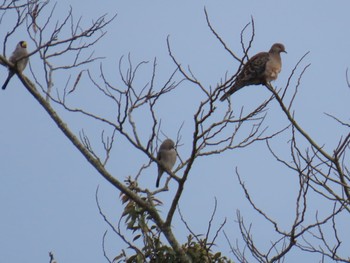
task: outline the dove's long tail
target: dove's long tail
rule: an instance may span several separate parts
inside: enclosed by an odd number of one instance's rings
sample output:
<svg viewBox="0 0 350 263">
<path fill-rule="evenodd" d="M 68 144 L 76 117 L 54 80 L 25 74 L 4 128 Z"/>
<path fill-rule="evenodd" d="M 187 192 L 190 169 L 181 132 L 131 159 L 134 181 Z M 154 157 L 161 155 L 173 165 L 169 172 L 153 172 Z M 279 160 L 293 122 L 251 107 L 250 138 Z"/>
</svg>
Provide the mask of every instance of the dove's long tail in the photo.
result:
<svg viewBox="0 0 350 263">
<path fill-rule="evenodd" d="M 232 86 L 220 99 L 220 101 L 223 101 L 229 97 L 234 93 L 240 89 L 244 87 L 240 85 L 236 85 L 236 84 Z"/>
</svg>

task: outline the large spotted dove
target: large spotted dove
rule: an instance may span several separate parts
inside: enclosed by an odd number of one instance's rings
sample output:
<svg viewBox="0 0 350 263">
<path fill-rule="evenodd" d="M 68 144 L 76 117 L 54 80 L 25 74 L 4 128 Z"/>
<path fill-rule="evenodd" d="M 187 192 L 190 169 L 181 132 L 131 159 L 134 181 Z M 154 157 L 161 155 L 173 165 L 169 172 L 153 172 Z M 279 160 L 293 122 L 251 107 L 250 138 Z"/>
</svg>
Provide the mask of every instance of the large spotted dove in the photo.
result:
<svg viewBox="0 0 350 263">
<path fill-rule="evenodd" d="M 268 52 L 261 52 L 255 55 L 250 59 L 246 63 L 243 68 L 237 76 L 234 83 L 231 87 L 220 99 L 220 101 L 224 101 L 226 99 L 235 92 L 244 87 L 250 85 L 258 85 L 262 84 L 265 85 L 273 80 L 277 79 L 279 73 L 280 73 L 282 65 L 280 53 L 282 52 L 286 53 L 284 45 L 279 43 L 274 43 Z"/>
</svg>

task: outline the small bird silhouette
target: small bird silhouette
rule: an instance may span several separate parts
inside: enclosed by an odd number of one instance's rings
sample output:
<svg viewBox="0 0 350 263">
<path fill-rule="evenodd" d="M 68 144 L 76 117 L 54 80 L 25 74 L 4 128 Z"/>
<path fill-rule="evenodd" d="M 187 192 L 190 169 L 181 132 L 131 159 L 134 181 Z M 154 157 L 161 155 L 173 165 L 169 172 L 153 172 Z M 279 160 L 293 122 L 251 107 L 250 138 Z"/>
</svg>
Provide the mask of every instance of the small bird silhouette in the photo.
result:
<svg viewBox="0 0 350 263">
<path fill-rule="evenodd" d="M 29 59 L 27 49 L 27 43 L 24 41 L 20 41 L 17 45 L 9 60 L 16 68 L 19 72 L 22 72 L 25 68 L 27 64 Z M 13 71 L 10 67 L 8 76 L 2 87 L 3 91 L 4 90 L 15 73 L 14 69 Z"/>
<path fill-rule="evenodd" d="M 173 167 L 175 164 L 177 156 L 174 143 L 171 139 L 167 139 L 163 141 L 163 142 L 160 146 L 157 156 L 158 161 L 163 165 L 163 167 L 162 166 L 158 164 L 158 175 L 156 183 L 156 187 L 159 187 L 159 185 L 161 177 L 165 170 L 163 168 L 164 167 L 165 168 L 170 171 Z"/>
<path fill-rule="evenodd" d="M 268 52 L 261 52 L 255 55 L 250 59 L 246 63 L 243 68 L 237 76 L 235 81 L 233 85 L 220 99 L 220 101 L 224 101 L 226 99 L 235 92 L 244 87 L 250 85 L 258 85 L 262 84 L 265 85 L 272 81 L 277 79 L 278 75 L 281 71 L 282 65 L 280 53 L 282 52 L 287 53 L 283 44 L 279 43 L 274 43 Z"/>
</svg>

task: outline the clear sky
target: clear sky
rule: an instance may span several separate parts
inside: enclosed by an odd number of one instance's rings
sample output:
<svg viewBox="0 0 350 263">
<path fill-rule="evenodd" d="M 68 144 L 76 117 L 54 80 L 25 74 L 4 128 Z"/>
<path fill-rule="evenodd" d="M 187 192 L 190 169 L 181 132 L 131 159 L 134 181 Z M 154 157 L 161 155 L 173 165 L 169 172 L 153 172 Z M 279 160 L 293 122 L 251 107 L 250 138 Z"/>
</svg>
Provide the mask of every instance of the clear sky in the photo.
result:
<svg viewBox="0 0 350 263">
<path fill-rule="evenodd" d="M 166 38 L 169 34 L 172 50 L 182 65 L 190 67 L 200 81 L 207 86 L 215 86 L 226 73 L 235 74 L 238 63 L 225 51 L 212 34 L 206 24 L 204 12 L 206 8 L 213 26 L 233 51 L 241 57 L 240 32 L 253 16 L 255 23 L 255 38 L 250 55 L 268 50 L 273 43 L 282 42 L 289 54 L 283 54 L 283 70 L 274 85 L 283 87 L 296 63 L 306 52 L 310 51 L 301 67 L 311 64 L 303 78 L 299 94 L 294 107 L 296 118 L 309 134 L 328 150 L 335 148 L 340 136 L 345 132 L 323 113 L 333 114 L 346 121 L 348 117 L 349 90 L 346 85 L 345 72 L 350 63 L 349 1 L 282 1 L 278 0 L 224 1 L 125 1 L 100 0 L 71 1 L 62 0 L 57 3 L 55 19 L 62 20 L 71 5 L 77 21 L 82 16 L 82 25 L 87 25 L 99 16 L 107 13 L 110 18 L 117 12 L 117 17 L 106 29 L 107 35 L 93 47 L 96 55 L 106 57 L 102 62 L 109 80 L 121 85 L 118 68 L 119 58 L 130 53 L 133 62 L 150 61 L 157 57 L 159 84 L 176 68 L 167 54 Z M 13 78 L 6 91 L 0 93 L 0 262 L 12 263 L 25 262 L 49 262 L 48 252 L 53 251 L 59 263 L 70 262 L 104 262 L 101 244 L 104 231 L 109 229 L 99 214 L 95 200 L 95 190 L 99 186 L 99 200 L 104 211 L 112 222 L 117 223 L 122 210 L 118 192 L 100 177 L 72 145 L 28 92 Z M 239 234 L 236 221 L 236 210 L 240 209 L 247 222 L 253 222 L 253 231 L 262 249 L 273 236 L 273 228 L 249 208 L 234 172 L 237 166 L 256 203 L 284 226 L 289 226 L 294 210 L 297 182 L 296 178 L 287 172 L 281 173 L 281 165 L 271 161 L 265 146 L 258 144 L 250 148 L 202 159 L 194 166 L 180 203 L 181 210 L 195 233 L 204 233 L 214 205 L 214 197 L 218 199 L 218 210 L 214 224 L 217 229 L 223 220 L 227 218 L 226 232 L 234 243 Z M 171 138 L 176 138 L 177 131 L 184 121 L 183 144 L 178 151 L 186 157 L 190 149 L 194 112 L 200 101 L 194 88 L 187 83 L 179 87 L 173 98 L 163 102 L 161 112 L 163 132 Z M 121 180 L 138 172 L 139 156 L 120 139 L 108 167 L 112 174 Z M 257 86 L 244 89 L 233 96 L 234 107 L 238 112 L 244 104 L 247 110 L 256 106 L 269 96 L 267 90 Z M 63 118 L 77 134 L 82 128 L 98 145 L 101 128 L 75 114 L 62 113 Z M 77 101 L 103 113 L 112 111 L 101 98 L 91 97 L 92 87 L 83 82 L 78 89 L 86 89 L 86 94 Z M 275 104 L 271 107 L 268 117 L 269 132 L 287 124 L 285 118 Z M 117 255 L 125 246 L 110 230 L 106 242 L 109 256 Z M 316 262 L 316 255 L 305 258 L 305 254 L 295 249 L 285 262 Z M 144 187 L 154 188 L 156 177 L 156 167 L 153 163 L 154 170 L 139 180 Z M 7 56 L 19 40 L 28 40 L 29 50 L 32 44 L 27 35 L 19 33 L 8 41 Z M 183 243 L 188 233 L 176 217 L 174 231 Z M 233 259 L 224 237 L 219 235 L 217 250 Z M 137 80 L 141 87 L 149 80 L 151 65 L 147 65 Z M 287 138 L 281 138 L 280 144 L 274 144 L 276 151 L 286 151 Z M 62 72 L 62 79 L 57 79 L 54 88 L 63 89 L 67 76 Z M 172 196 L 171 192 L 160 194 L 165 209 Z M 310 211 L 322 210 L 323 204 L 310 201 Z M 0 28 L 0 38 L 3 39 L 8 29 L 3 23 Z M 3 67 L 0 71 L 0 79 L 4 80 L 8 71 Z M 40 64 L 37 57 L 31 59 L 33 69 Z M 350 236 L 348 225 L 342 234 Z M 314 213 L 310 212 L 309 219 L 314 219 Z M 30 70 L 26 69 L 25 73 L 30 78 Z"/>
</svg>

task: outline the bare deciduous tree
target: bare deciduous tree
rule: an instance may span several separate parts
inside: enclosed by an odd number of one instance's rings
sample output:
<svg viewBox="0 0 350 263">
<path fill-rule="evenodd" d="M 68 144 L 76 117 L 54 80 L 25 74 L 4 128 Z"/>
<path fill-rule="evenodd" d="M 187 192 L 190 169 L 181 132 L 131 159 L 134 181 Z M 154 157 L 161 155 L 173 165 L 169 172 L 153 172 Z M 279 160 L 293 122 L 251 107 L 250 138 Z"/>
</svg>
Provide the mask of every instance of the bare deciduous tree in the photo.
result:
<svg viewBox="0 0 350 263">
<path fill-rule="evenodd" d="M 232 262 L 212 249 L 217 237 L 223 230 L 226 218 L 211 239 L 209 235 L 213 232 L 211 223 L 215 215 L 216 201 L 206 235 L 201 236 L 193 232 L 179 208 L 179 202 L 183 195 L 185 185 L 192 172 L 193 165 L 201 158 L 252 146 L 263 141 L 276 162 L 284 165 L 287 171 L 291 171 L 298 182 L 293 218 L 289 228 L 284 227 L 259 206 L 237 169 L 236 174 L 246 199 L 261 218 L 270 224 L 277 238 L 270 241 L 270 247 L 266 250 L 257 246 L 248 220 L 237 210 L 237 224 L 241 234 L 234 243 L 230 239 L 230 229 L 224 232 L 236 262 L 281 262 L 292 249 L 298 249 L 303 252 L 319 254 L 322 260 L 327 257 L 336 261 L 349 262 L 349 254 L 344 253 L 343 243 L 339 234 L 341 230 L 337 223 L 337 217 L 349 215 L 350 177 L 346 161 L 350 138 L 350 133 L 344 134 L 339 140 L 338 146 L 331 152 L 325 150 L 322 143 L 316 142 L 303 128 L 294 117 L 294 103 L 303 76 L 309 65 L 302 67 L 306 54 L 297 63 L 284 87 L 278 90 L 269 84 L 265 86 L 272 95 L 253 109 L 247 112 L 243 107 L 237 114 L 233 109 L 230 101 L 224 103 L 225 111 L 218 110 L 219 98 L 232 83 L 249 56 L 249 51 L 254 42 L 255 31 L 253 19 L 241 32 L 242 57 L 233 52 L 213 27 L 206 12 L 207 25 L 222 46 L 240 65 L 237 69 L 237 73 L 220 81 L 216 87 L 205 87 L 189 68 L 184 68 L 171 47 L 171 37 L 167 39 L 168 52 L 175 69 L 161 85 L 157 79 L 157 61 L 134 63 L 130 56 L 119 61 L 119 76 L 123 85 L 117 85 L 110 81 L 101 64 L 98 78 L 91 68 L 103 58 L 95 55 L 91 48 L 107 33 L 107 26 L 113 22 L 115 17 L 101 16 L 87 26 L 81 26 L 81 19 L 75 21 L 72 8 L 61 22 L 54 21 L 55 6 L 49 2 L 4 0 L 1 6 L 1 23 L 10 16 L 17 18 L 7 24 L 8 32 L 4 37 L 3 54 L 0 58 L 2 66 L 9 65 L 5 57 L 8 40 L 19 30 L 25 30 L 34 47 L 30 52 L 30 60 L 39 59 L 42 68 L 30 66 L 30 78 L 18 72 L 22 84 L 47 113 L 69 140 L 95 169 L 104 178 L 120 192 L 121 201 L 125 207 L 117 225 L 105 215 L 99 203 L 97 191 L 96 199 L 100 214 L 110 228 L 124 241 L 127 248 L 111 260 L 103 244 L 104 254 L 108 262 L 214 262 Z M 164 186 L 156 190 L 149 190 L 149 186 L 140 184 L 138 179 L 145 174 L 153 162 L 158 163 L 156 153 L 162 133 L 162 124 L 158 107 L 161 100 L 166 100 L 185 82 L 190 84 L 199 92 L 198 107 L 193 115 L 192 139 L 189 154 L 179 156 L 180 162 L 173 171 L 168 171 L 169 176 Z M 126 140 L 136 153 L 144 156 L 146 161 L 140 165 L 137 173 L 132 176 L 123 176 L 124 182 L 107 168 L 118 138 Z M 89 81 L 95 92 L 115 108 L 113 114 L 104 116 L 88 104 L 78 105 L 73 98 L 80 96 L 79 85 L 82 79 Z M 89 137 L 83 129 L 76 133 L 64 122 L 64 115 L 57 112 L 62 111 L 77 114 L 100 126 L 102 131 L 99 138 Z M 271 102 L 277 102 L 286 119 L 285 127 L 275 130 L 268 129 L 266 118 Z M 310 215 L 308 203 L 311 194 L 318 196 L 333 207 L 326 213 Z M 189 234 L 186 244 L 180 244 L 172 228 L 174 216 L 178 212 Z M 158 193 L 168 191 L 170 179 L 177 183 L 169 209 L 160 214 L 159 207 L 162 203 Z M 288 136 L 289 160 L 282 156 L 274 149 L 273 143 L 279 140 L 282 134 Z M 74 80 L 69 76 L 65 88 L 55 86 L 55 80 L 62 70 L 67 75 L 76 75 Z M 151 67 L 150 77 L 141 85 L 136 81 L 139 71 L 145 67 Z M 332 115 L 328 114 L 337 124 L 348 128 L 350 124 Z M 179 127 L 176 145 L 181 146 L 182 131 Z M 149 120 L 148 126 L 142 126 L 139 121 L 140 116 Z M 251 31 L 249 42 L 243 41 L 249 27 Z M 124 233 L 128 231 L 132 234 L 132 240 Z M 103 150 L 97 146 L 99 141 Z"/>
</svg>

